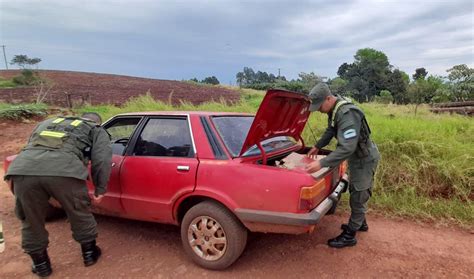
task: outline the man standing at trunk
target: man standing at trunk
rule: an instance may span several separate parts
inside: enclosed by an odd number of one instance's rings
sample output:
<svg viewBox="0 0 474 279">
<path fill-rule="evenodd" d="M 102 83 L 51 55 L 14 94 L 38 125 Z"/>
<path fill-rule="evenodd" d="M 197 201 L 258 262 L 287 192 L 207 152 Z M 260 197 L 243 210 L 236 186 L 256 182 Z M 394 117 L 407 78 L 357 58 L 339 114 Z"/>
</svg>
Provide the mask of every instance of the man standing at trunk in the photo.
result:
<svg viewBox="0 0 474 279">
<path fill-rule="evenodd" d="M 327 145 L 334 136 L 337 140 L 337 145 L 336 149 L 323 159 L 313 162 L 307 166 L 306 171 L 310 173 L 317 171 L 323 167 L 335 167 L 345 160 L 348 160 L 350 181 L 349 185 L 351 214 L 348 224 L 344 224 L 340 227 L 343 231 L 340 235 L 327 241 L 329 246 L 339 248 L 356 245 L 357 241 L 355 237 L 357 231 L 368 231 L 368 226 L 365 217 L 367 209 L 367 203 L 372 193 L 373 179 L 380 156 L 376 145 L 370 138 L 371 132 L 363 112 L 356 106 L 352 103 L 342 98 L 332 95 L 327 85 L 323 83 L 318 83 L 311 91 L 309 95 L 311 102 L 310 111 L 317 111 L 328 114 L 328 127 L 321 138 L 312 149 L 308 152 L 308 156 L 317 155 L 319 150 Z"/>
<path fill-rule="evenodd" d="M 101 250 L 96 244 L 97 231 L 95 219 L 90 211 L 91 199 L 88 194 L 86 183 L 89 174 L 87 166 L 91 159 L 91 174 L 95 189 L 94 202 L 99 204 L 105 193 L 111 169 L 111 160 L 112 154 L 109 137 L 106 131 L 100 127 L 101 120 L 99 115 L 94 113 L 85 113 L 82 118 L 74 117 L 61 117 L 49 119 L 42 122 L 35 128 L 26 146 L 10 165 L 4 179 L 11 179 L 16 200 L 15 213 L 22 222 L 22 249 L 31 256 L 33 263 L 32 272 L 41 277 L 49 276 L 52 272 L 51 264 L 47 251 L 49 242 L 48 233 L 45 227 L 45 218 L 49 204 L 48 200 L 52 197 L 58 201 L 67 214 L 75 240 L 81 244 L 84 265 L 88 266 L 96 263 L 101 254 Z"/>
</svg>

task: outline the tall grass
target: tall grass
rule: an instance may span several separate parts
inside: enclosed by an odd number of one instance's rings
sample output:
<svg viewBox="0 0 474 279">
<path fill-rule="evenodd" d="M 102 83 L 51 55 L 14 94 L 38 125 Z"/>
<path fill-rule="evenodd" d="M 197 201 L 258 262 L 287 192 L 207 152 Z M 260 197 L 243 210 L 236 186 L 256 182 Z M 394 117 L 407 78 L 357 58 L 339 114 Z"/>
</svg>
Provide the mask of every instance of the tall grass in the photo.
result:
<svg viewBox="0 0 474 279">
<path fill-rule="evenodd" d="M 361 107 L 365 112 L 372 131 L 372 137 L 377 144 L 382 156 L 375 179 L 374 194 L 370 202 L 370 208 L 392 215 L 409 216 L 416 218 L 439 220 L 453 222 L 470 227 L 474 226 L 474 119 L 457 115 L 437 115 L 430 113 L 427 107 L 420 107 L 415 117 L 413 106 L 407 106 L 372 104 L 362 104 Z M 119 108 L 111 105 L 87 106 L 76 110 L 77 113 L 88 111 L 98 112 L 105 120 L 119 113 L 143 111 L 168 111 L 173 110 L 196 111 L 219 111 L 255 113 L 264 95 L 262 91 L 245 89 L 241 91 L 241 101 L 235 104 L 229 104 L 224 101 L 205 103 L 197 106 L 184 102 L 177 106 L 173 106 L 168 102 L 155 101 L 151 96 L 145 95 L 131 100 Z M 312 113 L 303 134 L 306 145 L 313 145 L 327 127 L 327 116 L 319 113 Z M 335 140 L 329 146 L 334 148 Z M 347 196 L 344 200 L 347 207 Z"/>
</svg>

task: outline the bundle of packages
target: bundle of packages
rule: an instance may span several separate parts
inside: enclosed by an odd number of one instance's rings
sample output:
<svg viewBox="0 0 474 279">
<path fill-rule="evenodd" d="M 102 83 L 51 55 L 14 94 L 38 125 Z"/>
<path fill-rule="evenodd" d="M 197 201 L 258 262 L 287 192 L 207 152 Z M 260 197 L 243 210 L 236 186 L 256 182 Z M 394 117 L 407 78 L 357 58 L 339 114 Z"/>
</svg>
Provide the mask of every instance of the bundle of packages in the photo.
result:
<svg viewBox="0 0 474 279">
<path fill-rule="evenodd" d="M 281 168 L 292 169 L 299 169 L 304 170 L 306 166 L 310 163 L 321 159 L 325 157 L 325 155 L 320 155 L 309 157 L 305 154 L 300 154 L 293 152 L 281 160 L 276 162 L 276 165 Z M 320 170 L 311 174 L 312 176 L 316 178 L 320 176 L 328 170 L 328 168 L 321 168 Z"/>
</svg>

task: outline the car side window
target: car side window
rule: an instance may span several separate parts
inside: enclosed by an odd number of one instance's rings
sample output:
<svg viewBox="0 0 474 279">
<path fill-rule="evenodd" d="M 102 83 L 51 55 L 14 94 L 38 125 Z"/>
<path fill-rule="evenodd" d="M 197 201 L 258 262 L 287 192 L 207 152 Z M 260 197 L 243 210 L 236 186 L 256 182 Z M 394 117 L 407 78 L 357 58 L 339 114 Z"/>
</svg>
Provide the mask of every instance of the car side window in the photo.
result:
<svg viewBox="0 0 474 279">
<path fill-rule="evenodd" d="M 112 153 L 118 155 L 123 155 L 126 147 L 133 133 L 141 118 L 138 117 L 134 118 L 120 118 L 116 119 L 111 122 L 106 124 L 104 128 L 108 133 L 111 137 Z"/>
<path fill-rule="evenodd" d="M 151 156 L 174 157 L 194 157 L 194 152 L 189 127 L 188 122 L 186 118 L 153 118 L 148 120 L 137 140 L 133 154 L 136 156 Z"/>
</svg>

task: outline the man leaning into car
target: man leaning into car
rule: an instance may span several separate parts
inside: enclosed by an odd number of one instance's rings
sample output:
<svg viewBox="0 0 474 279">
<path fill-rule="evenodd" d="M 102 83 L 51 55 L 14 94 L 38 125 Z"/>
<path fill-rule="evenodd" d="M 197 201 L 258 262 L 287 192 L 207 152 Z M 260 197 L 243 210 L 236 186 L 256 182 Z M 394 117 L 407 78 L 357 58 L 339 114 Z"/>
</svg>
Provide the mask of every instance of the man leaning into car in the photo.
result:
<svg viewBox="0 0 474 279">
<path fill-rule="evenodd" d="M 111 170 L 111 163 L 112 153 L 108 133 L 99 125 L 101 121 L 99 114 L 87 113 L 80 118 L 76 117 L 61 117 L 49 119 L 42 122 L 35 128 L 26 146 L 10 165 L 4 179 L 11 179 L 16 200 L 15 213 L 22 222 L 22 249 L 31 256 L 33 263 L 32 272 L 41 277 L 49 276 L 52 272 L 50 260 L 47 253 L 48 239 L 48 233 L 45 228 L 45 218 L 49 204 L 48 200 L 52 197 L 58 201 L 67 214 L 75 240 L 81 244 L 84 265 L 88 266 L 96 263 L 101 254 L 101 250 L 96 244 L 97 231 L 95 218 L 90 211 L 91 200 L 85 182 L 88 176 L 88 163 L 91 159 L 92 178 L 95 188 L 94 202 L 99 203 L 104 195 Z"/>
<path fill-rule="evenodd" d="M 348 160 L 350 180 L 349 184 L 351 213 L 348 224 L 341 225 L 342 232 L 339 236 L 328 240 L 328 245 L 332 247 L 339 248 L 356 245 L 357 241 L 355 237 L 357 231 L 368 231 L 368 226 L 365 217 L 367 209 L 367 203 L 372 193 L 373 179 L 380 156 L 376 145 L 370 138 L 370 130 L 364 114 L 359 108 L 349 101 L 339 97 L 333 96 L 327 85 L 323 83 L 318 83 L 311 91 L 309 95 L 311 102 L 310 111 L 317 111 L 328 114 L 328 127 L 321 138 L 316 144 L 308 153 L 309 157 L 318 154 L 319 150 L 327 145 L 334 136 L 337 140 L 337 145 L 336 149 L 324 158 L 311 163 L 307 166 L 306 171 L 310 173 L 316 172 L 323 167 L 334 167 L 340 164 L 343 160 Z"/>
</svg>

